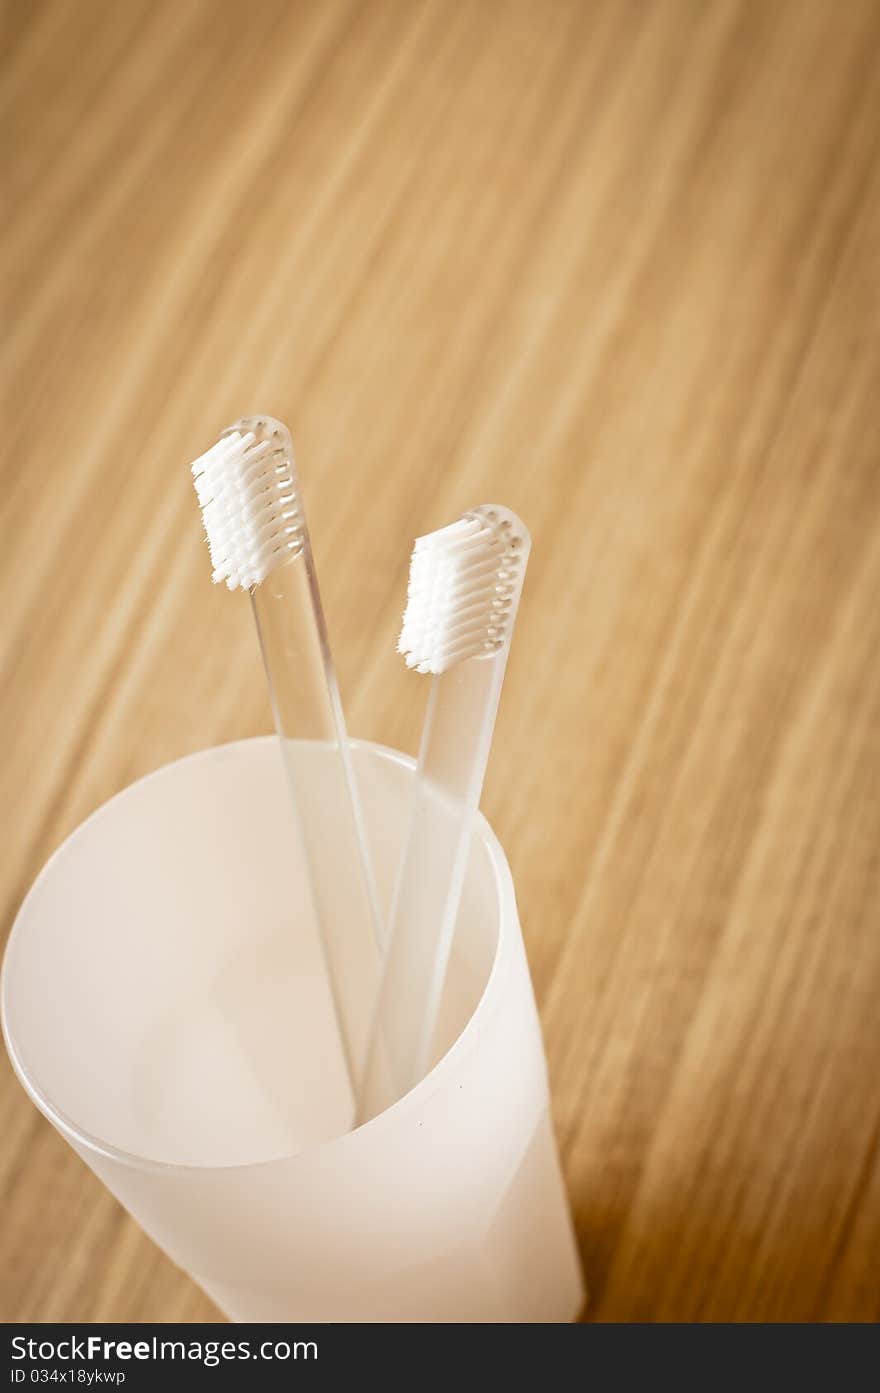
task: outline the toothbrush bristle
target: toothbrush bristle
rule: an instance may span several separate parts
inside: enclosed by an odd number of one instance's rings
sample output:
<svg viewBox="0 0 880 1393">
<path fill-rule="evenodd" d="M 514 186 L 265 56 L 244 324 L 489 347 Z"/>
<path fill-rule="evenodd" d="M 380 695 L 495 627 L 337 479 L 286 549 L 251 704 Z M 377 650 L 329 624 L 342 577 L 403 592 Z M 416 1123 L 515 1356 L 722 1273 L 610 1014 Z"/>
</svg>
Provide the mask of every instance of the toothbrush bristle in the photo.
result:
<svg viewBox="0 0 880 1393">
<path fill-rule="evenodd" d="M 199 501 L 212 564 L 212 578 L 216 584 L 224 581 L 231 590 L 251 587 L 262 582 L 278 566 L 302 550 L 304 534 L 301 504 L 289 436 L 285 427 L 267 417 L 245 419 L 222 435 L 216 444 L 191 465 L 195 490 Z"/>
<path fill-rule="evenodd" d="M 439 674 L 465 659 L 493 653 L 504 643 L 509 625 L 509 616 L 522 565 L 521 538 L 507 517 L 500 516 L 497 510 L 489 507 L 472 510 L 455 523 L 416 540 L 411 558 L 407 602 L 398 647 L 408 666 L 422 673 Z"/>
</svg>

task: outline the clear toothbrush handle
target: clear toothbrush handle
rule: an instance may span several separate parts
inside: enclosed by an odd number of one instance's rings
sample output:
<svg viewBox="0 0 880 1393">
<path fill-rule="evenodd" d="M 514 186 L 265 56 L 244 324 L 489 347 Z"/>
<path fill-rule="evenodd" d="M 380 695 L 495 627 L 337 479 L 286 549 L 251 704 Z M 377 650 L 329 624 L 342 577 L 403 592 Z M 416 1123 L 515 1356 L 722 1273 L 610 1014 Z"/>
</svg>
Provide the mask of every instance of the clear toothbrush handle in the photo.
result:
<svg viewBox="0 0 880 1393">
<path fill-rule="evenodd" d="M 426 1074 L 471 845 L 473 825 L 481 794 L 510 645 L 510 639 L 530 545 L 528 534 L 517 518 L 522 542 L 522 563 L 505 642 L 493 655 L 468 658 L 432 679 L 421 744 L 411 817 L 398 875 L 387 932 L 387 949 L 367 1064 L 360 1092 L 359 1122 L 365 1121 L 411 1089 Z"/>
<path fill-rule="evenodd" d="M 355 1107 L 357 1080 L 362 1076 L 380 971 L 381 919 L 366 832 L 307 534 L 302 551 L 250 590 L 272 704 L 310 878 L 315 911 Z M 336 759 L 321 763 L 322 779 L 310 777 L 309 759 L 329 746 L 336 752 Z M 330 875 L 326 854 L 319 854 L 331 841 L 336 850 Z"/>
</svg>

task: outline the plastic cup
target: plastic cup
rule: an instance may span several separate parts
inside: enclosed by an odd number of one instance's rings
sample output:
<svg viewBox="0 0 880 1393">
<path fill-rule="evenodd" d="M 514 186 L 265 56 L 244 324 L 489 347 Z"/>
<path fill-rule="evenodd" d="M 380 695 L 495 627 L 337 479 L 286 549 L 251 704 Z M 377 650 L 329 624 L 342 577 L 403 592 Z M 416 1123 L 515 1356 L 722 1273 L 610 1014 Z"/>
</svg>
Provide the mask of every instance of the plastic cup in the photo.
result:
<svg viewBox="0 0 880 1393">
<path fill-rule="evenodd" d="M 212 749 L 163 767 L 106 803 L 61 846 L 38 877 L 20 910 L 7 948 L 2 977 L 3 1028 L 12 1063 L 32 1100 L 154 1240 L 235 1321 L 570 1321 L 584 1301 L 581 1274 L 549 1113 L 545 1059 L 508 863 L 490 828 L 481 817 L 475 835 L 430 1072 L 406 1097 L 358 1130 L 342 1134 L 351 1106 L 301 862 L 296 853 L 277 742 L 268 737 Z M 380 888 L 387 903 L 409 804 L 412 761 L 376 746 L 359 745 L 355 757 Z M 320 778 L 324 751 L 315 746 L 301 762 L 301 776 Z"/>
</svg>

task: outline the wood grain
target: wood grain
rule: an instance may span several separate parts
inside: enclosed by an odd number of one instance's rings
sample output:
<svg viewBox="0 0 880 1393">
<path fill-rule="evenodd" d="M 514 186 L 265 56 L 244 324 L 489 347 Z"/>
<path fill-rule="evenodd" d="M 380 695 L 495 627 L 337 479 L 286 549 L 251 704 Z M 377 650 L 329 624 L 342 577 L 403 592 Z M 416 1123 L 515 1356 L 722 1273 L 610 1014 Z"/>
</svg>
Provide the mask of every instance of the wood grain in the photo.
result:
<svg viewBox="0 0 880 1393">
<path fill-rule="evenodd" d="M 491 497 L 522 511 L 534 534 L 533 560 L 484 805 L 511 857 L 548 1048 L 556 1118 L 596 1320 L 873 1320 L 880 1316 L 880 300 L 880 5 L 872 0 L 194 0 L 15 0 L 7 10 L 3 90 L 6 456 L 2 491 L 5 697 L 3 906 L 6 927 L 45 857 L 92 808 L 138 775 L 193 749 L 271 728 L 247 606 L 210 587 L 186 464 L 229 420 L 258 407 L 290 421 L 297 444 L 351 729 L 413 749 L 425 691 L 393 657 L 410 538 Z M 4 1061 L 0 1092 L 3 1273 L 0 1315 L 7 1320 L 218 1319 L 205 1297 L 154 1248 L 27 1101 Z"/>
</svg>

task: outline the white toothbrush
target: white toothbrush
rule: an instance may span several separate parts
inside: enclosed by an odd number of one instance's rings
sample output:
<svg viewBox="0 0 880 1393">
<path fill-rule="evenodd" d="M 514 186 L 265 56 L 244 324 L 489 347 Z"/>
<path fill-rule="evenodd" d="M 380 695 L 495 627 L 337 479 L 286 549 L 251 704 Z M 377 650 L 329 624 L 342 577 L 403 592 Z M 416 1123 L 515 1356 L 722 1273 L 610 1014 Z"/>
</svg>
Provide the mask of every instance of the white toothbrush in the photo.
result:
<svg viewBox="0 0 880 1393">
<path fill-rule="evenodd" d="M 381 922 L 364 825 L 321 603 L 289 431 L 269 416 L 246 417 L 222 433 L 216 444 L 191 465 L 210 551 L 214 582 L 249 591 L 263 656 L 274 713 L 310 878 L 314 905 L 355 1108 L 357 1082 L 363 1070 L 379 974 Z M 309 758 L 317 750 L 321 757 L 320 778 L 309 776 Z M 328 861 L 325 844 L 331 836 L 336 854 Z"/>
<path fill-rule="evenodd" d="M 412 555 L 407 603 L 398 648 L 411 668 L 433 675 L 418 764 L 412 813 L 392 903 L 383 973 L 360 1102 L 359 1120 L 364 1122 L 408 1092 L 426 1073 L 494 726 L 530 545 L 529 533 L 517 515 L 499 506 L 488 505 L 471 510 L 455 523 L 416 541 Z"/>
</svg>

